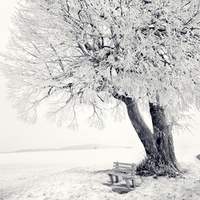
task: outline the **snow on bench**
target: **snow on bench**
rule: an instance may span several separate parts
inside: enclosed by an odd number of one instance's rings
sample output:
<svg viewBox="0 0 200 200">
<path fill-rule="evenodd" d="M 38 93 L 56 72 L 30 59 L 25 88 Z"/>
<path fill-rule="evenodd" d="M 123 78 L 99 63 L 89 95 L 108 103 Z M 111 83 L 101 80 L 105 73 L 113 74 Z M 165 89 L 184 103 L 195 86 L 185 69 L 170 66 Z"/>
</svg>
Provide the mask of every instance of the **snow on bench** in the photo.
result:
<svg viewBox="0 0 200 200">
<path fill-rule="evenodd" d="M 112 185 L 114 183 L 113 178 L 114 175 L 116 178 L 116 183 L 119 182 L 119 178 L 118 178 L 119 176 L 123 178 L 125 181 L 128 189 L 131 190 L 131 185 L 130 187 L 129 179 L 133 180 L 132 181 L 132 186 L 135 187 L 136 187 L 135 182 L 135 169 L 136 165 L 132 163 L 133 164 L 127 163 L 114 162 L 113 164 L 113 168 L 112 170 L 108 172 L 109 177 L 110 177 Z"/>
</svg>

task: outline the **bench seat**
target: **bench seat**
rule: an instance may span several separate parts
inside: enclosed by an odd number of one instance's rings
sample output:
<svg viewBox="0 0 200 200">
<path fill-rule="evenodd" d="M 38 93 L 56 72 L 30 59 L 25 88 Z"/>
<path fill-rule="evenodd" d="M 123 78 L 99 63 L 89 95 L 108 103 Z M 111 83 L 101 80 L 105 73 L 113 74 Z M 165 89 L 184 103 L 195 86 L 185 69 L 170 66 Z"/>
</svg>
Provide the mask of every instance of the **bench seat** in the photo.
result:
<svg viewBox="0 0 200 200">
<path fill-rule="evenodd" d="M 114 171 L 111 171 L 107 173 L 114 176 L 119 176 L 124 177 L 128 179 L 132 179 L 133 175 L 131 175 L 124 173 L 119 173 Z"/>
</svg>

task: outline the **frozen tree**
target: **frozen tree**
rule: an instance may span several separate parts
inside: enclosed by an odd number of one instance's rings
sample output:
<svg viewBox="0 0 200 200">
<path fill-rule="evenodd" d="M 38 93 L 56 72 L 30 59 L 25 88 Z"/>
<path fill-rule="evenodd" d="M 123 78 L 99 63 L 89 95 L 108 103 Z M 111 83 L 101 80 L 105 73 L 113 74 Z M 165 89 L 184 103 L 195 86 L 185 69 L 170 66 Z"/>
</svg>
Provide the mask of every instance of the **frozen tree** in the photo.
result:
<svg viewBox="0 0 200 200">
<path fill-rule="evenodd" d="M 50 107 L 48 115 L 60 123 L 64 120 L 70 121 L 71 125 L 76 124 L 77 109 L 82 105 L 90 106 L 93 111 L 91 119 L 98 126 L 102 126 L 104 109 L 112 104 L 113 109 L 119 109 L 121 103 L 127 111 L 129 118 L 145 149 L 147 158 L 144 164 L 140 166 L 141 172 L 169 174 L 180 173 L 181 169 L 175 157 L 172 133 L 172 129 L 178 115 L 188 110 L 192 107 L 199 109 L 200 97 L 199 79 L 200 51 L 200 2 L 196 0 L 103 0 L 30 0 L 24 2 L 13 17 L 12 35 L 6 53 L 4 53 L 1 68 L 8 80 L 9 95 L 20 116 L 25 121 L 34 123 L 37 118 L 37 108 L 42 102 L 49 103 Z M 139 104 L 148 104 L 153 126 L 153 131 L 147 126 L 139 109 Z"/>
</svg>

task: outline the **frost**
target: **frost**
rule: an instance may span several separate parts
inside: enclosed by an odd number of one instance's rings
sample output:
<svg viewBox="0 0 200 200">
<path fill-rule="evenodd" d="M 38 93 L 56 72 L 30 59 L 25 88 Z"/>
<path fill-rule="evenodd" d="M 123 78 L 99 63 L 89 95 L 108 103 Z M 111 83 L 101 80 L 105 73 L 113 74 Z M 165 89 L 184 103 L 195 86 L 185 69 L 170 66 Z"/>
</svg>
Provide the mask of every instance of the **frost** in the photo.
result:
<svg viewBox="0 0 200 200">
<path fill-rule="evenodd" d="M 37 117 L 36 112 L 38 106 L 43 102 L 48 102 L 51 106 L 48 116 L 61 124 L 62 120 L 72 120 L 72 125 L 76 121 L 73 113 L 77 106 L 84 104 L 92 108 L 103 103 L 119 103 L 113 100 L 113 93 L 157 104 L 156 95 L 160 100 L 159 104 L 167 109 L 172 115 L 189 109 L 190 105 L 199 107 L 200 92 L 199 88 L 200 84 L 199 79 L 200 50 L 199 5 L 198 1 L 154 1 L 131 1 L 107 0 L 103 1 L 97 0 L 92 1 L 88 0 L 83 1 L 73 0 L 66 1 L 58 0 L 52 1 L 36 0 L 23 2 L 13 17 L 13 23 L 12 36 L 6 53 L 2 55 L 1 69 L 8 79 L 9 95 L 18 111 L 20 117 L 25 121 L 35 122 Z M 98 124 L 96 118 L 90 123 L 102 126 L 101 118 Z M 69 117 L 61 115 L 69 115 Z"/>
</svg>

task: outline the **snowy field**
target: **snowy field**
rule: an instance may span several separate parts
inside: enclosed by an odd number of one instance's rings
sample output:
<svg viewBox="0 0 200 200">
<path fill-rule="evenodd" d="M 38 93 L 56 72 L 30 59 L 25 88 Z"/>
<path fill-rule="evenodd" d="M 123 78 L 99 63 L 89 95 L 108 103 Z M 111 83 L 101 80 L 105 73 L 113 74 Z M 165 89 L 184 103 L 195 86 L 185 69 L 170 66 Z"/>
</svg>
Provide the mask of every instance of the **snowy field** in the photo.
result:
<svg viewBox="0 0 200 200">
<path fill-rule="evenodd" d="M 138 163 L 143 158 L 144 154 L 142 149 L 136 148 L 138 149 L 129 149 L 89 150 L 39 152 L 19 153 L 10 153 L 0 154 L 0 200 L 21 200 L 25 199 L 30 200 L 128 200 L 132 199 L 137 200 L 165 200 L 169 199 L 186 200 L 200 200 L 200 160 L 197 160 L 195 156 L 200 153 L 200 148 L 182 148 L 176 149 L 177 157 L 182 167 L 188 171 L 182 176 L 184 177 L 174 178 L 159 177 L 157 180 L 151 177 L 141 178 L 141 185 L 130 192 L 125 194 L 120 194 L 113 192 L 111 188 L 102 183 L 109 183 L 109 178 L 105 170 L 112 168 L 113 161 L 130 162 Z"/>
</svg>

